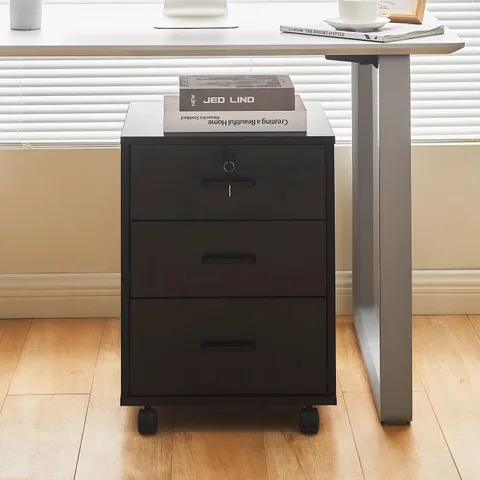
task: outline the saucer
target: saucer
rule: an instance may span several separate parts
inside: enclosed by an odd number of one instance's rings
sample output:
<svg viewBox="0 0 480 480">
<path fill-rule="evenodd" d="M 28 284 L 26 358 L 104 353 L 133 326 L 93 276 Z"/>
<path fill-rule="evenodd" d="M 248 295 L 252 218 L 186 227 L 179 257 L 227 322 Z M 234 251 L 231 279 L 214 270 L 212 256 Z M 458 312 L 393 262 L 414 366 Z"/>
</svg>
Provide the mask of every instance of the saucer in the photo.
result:
<svg viewBox="0 0 480 480">
<path fill-rule="evenodd" d="M 350 31 L 365 32 L 370 32 L 375 31 L 382 27 L 390 22 L 390 19 L 386 17 L 379 17 L 375 20 L 370 22 L 347 22 L 337 17 L 337 18 L 324 19 L 324 22 L 338 30 Z"/>
</svg>

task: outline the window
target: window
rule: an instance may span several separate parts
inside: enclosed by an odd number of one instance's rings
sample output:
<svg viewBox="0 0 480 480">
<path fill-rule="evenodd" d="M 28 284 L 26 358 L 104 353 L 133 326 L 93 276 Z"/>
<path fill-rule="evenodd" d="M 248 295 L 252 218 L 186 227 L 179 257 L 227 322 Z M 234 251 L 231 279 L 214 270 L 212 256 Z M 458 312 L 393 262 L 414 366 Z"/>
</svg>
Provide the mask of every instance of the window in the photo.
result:
<svg viewBox="0 0 480 480">
<path fill-rule="evenodd" d="M 328 61 L 321 57 L 183 58 L 105 57 L 51 58 L 0 58 L 0 144 L 17 146 L 26 143 L 36 146 L 115 146 L 119 144 L 119 138 L 128 102 L 136 100 L 160 100 L 163 94 L 177 92 L 178 75 L 191 73 L 202 74 L 225 73 L 274 73 L 291 75 L 297 91 L 305 100 L 312 99 L 321 101 L 331 122 L 339 142 L 349 142 L 351 133 L 350 65 L 343 63 Z M 466 40 L 467 48 L 448 56 L 412 56 L 412 135 L 414 141 L 450 141 L 480 139 L 480 39 L 477 29 L 480 17 L 480 0 L 429 0 L 428 9 Z M 95 0 L 76 0 L 75 3 L 96 3 Z M 103 3 L 116 3 L 112 0 L 103 0 Z M 74 3 L 65 0 L 59 3 Z"/>
</svg>

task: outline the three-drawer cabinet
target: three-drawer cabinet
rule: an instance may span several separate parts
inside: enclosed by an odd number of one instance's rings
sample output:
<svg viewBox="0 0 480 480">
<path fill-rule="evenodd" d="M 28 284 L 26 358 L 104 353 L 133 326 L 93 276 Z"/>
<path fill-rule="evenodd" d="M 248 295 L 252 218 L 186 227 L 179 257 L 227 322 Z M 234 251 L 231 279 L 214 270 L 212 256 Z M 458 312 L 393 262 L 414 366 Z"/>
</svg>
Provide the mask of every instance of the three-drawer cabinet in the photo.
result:
<svg viewBox="0 0 480 480">
<path fill-rule="evenodd" d="M 130 104 L 121 138 L 122 308 L 121 405 L 139 406 L 138 429 L 141 434 L 156 433 L 157 418 L 154 406 L 190 404 L 297 404 L 301 407 L 299 429 L 305 433 L 317 433 L 319 426 L 318 412 L 314 405 L 336 404 L 335 326 L 334 157 L 334 136 L 320 104 L 307 102 L 309 127 L 307 135 L 190 135 L 163 135 L 163 104 L 155 102 Z"/>
</svg>

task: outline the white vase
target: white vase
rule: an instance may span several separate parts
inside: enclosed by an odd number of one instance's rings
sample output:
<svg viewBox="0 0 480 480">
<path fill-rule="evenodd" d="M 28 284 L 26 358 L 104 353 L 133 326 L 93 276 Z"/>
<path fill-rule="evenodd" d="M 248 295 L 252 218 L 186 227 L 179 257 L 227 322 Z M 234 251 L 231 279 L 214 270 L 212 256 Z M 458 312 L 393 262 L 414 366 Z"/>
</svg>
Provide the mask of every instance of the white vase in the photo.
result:
<svg viewBox="0 0 480 480">
<path fill-rule="evenodd" d="M 35 30 L 41 28 L 42 18 L 42 0 L 10 0 L 10 28 L 13 30 Z"/>
</svg>

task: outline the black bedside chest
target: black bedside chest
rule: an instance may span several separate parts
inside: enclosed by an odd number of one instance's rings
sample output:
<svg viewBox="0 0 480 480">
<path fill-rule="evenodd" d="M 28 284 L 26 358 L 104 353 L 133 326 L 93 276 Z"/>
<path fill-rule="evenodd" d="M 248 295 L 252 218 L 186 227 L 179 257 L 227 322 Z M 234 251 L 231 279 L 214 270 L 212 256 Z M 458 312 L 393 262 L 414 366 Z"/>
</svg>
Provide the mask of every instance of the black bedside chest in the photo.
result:
<svg viewBox="0 0 480 480">
<path fill-rule="evenodd" d="M 309 128 L 307 136 L 225 136 L 163 136 L 163 103 L 139 102 L 130 104 L 121 139 L 122 255 L 122 352 L 121 405 L 140 406 L 138 428 L 141 434 L 156 433 L 157 417 L 153 406 L 191 404 L 297 404 L 302 407 L 300 414 L 300 430 L 305 433 L 317 433 L 319 418 L 315 405 L 336 404 L 335 323 L 334 156 L 334 135 L 318 102 L 307 102 Z"/>
</svg>

